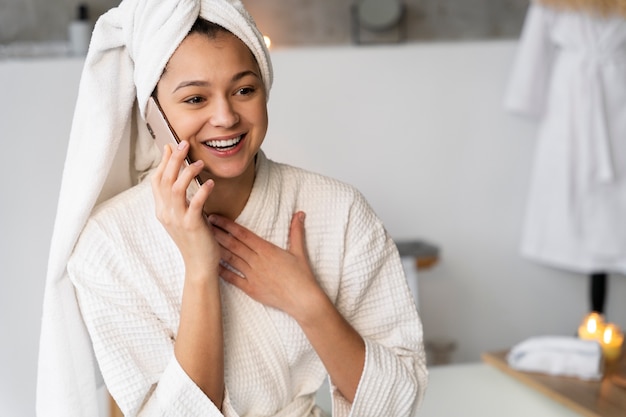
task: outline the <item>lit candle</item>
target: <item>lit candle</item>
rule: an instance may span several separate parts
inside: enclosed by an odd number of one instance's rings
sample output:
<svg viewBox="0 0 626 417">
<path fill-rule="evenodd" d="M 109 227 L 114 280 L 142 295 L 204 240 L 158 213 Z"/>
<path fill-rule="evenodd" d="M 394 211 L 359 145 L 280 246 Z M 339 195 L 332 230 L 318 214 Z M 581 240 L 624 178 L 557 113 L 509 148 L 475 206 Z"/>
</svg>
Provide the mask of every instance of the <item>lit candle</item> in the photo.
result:
<svg viewBox="0 0 626 417">
<path fill-rule="evenodd" d="M 585 317 L 583 321 L 578 330 L 578 334 L 581 339 L 588 340 L 596 340 L 600 341 L 603 335 L 605 325 L 604 320 L 602 316 L 596 312 L 592 312 Z"/>
<path fill-rule="evenodd" d="M 613 323 L 609 323 L 605 327 L 601 341 L 600 340 L 604 356 L 606 360 L 611 361 L 619 358 L 621 354 L 622 347 L 624 336 L 619 327 Z"/>
</svg>

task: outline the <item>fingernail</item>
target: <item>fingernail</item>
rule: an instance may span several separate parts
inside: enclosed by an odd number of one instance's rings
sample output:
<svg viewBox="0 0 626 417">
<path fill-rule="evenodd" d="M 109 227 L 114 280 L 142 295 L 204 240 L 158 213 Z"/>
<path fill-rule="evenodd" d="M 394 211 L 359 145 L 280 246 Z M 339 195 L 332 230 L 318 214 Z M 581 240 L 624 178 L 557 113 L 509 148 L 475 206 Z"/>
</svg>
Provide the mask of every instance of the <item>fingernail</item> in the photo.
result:
<svg viewBox="0 0 626 417">
<path fill-rule="evenodd" d="M 183 150 L 187 145 L 187 142 L 186 141 L 183 141 L 179 142 L 177 149 L 179 150 Z"/>
<path fill-rule="evenodd" d="M 304 212 L 300 212 L 299 215 L 299 220 L 302 222 L 304 222 L 306 216 Z"/>
</svg>

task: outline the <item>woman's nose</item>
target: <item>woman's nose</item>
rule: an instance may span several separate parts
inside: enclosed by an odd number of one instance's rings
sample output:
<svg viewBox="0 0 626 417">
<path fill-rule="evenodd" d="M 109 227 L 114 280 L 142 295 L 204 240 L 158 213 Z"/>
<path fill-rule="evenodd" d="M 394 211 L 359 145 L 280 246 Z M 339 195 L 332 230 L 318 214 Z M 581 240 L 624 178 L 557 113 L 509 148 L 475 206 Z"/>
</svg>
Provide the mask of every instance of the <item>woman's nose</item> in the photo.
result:
<svg viewBox="0 0 626 417">
<path fill-rule="evenodd" d="M 239 117 L 233 106 L 227 98 L 221 98 L 216 100 L 211 107 L 210 123 L 216 127 L 229 128 L 235 125 L 239 122 Z"/>
</svg>

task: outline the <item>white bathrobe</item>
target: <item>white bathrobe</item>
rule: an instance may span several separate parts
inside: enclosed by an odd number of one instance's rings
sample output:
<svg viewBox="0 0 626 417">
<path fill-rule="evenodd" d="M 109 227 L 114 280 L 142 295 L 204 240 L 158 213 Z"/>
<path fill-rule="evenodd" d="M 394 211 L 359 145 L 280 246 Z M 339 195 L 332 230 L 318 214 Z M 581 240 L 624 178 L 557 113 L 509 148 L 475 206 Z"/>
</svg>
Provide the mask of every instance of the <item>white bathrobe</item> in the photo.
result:
<svg viewBox="0 0 626 417">
<path fill-rule="evenodd" d="M 68 264 L 68 273 L 76 289 L 81 311 L 92 340 L 96 356 L 108 388 L 126 415 L 157 416 L 266 416 L 299 417 L 323 415 L 314 405 L 314 394 L 326 376 L 323 365 L 297 323 L 286 314 L 258 303 L 233 286 L 222 282 L 224 324 L 226 397 L 222 414 L 183 371 L 173 353 L 180 315 L 184 268 L 179 252 L 155 216 L 154 203 L 149 181 L 145 181 L 98 207 L 84 229 Z M 366 340 L 365 367 L 352 408 L 337 391 L 333 390 L 333 416 L 411 417 L 424 394 L 426 375 L 421 326 L 396 248 L 379 220 L 359 193 L 351 187 L 331 179 L 267 160 L 261 151 L 257 163 L 257 175 L 249 201 L 236 221 L 275 244 L 286 248 L 291 216 L 301 209 L 307 214 L 305 225 L 308 251 L 317 280 L 343 315 Z"/>
<path fill-rule="evenodd" d="M 556 11 L 532 2 L 525 22 L 505 101 L 508 110 L 537 116 L 539 124 L 538 135 L 522 241 L 522 253 L 530 259 L 553 266 L 583 273 L 602 272 L 626 272 L 626 19 L 617 16 L 602 17 L 571 11 Z"/>
</svg>

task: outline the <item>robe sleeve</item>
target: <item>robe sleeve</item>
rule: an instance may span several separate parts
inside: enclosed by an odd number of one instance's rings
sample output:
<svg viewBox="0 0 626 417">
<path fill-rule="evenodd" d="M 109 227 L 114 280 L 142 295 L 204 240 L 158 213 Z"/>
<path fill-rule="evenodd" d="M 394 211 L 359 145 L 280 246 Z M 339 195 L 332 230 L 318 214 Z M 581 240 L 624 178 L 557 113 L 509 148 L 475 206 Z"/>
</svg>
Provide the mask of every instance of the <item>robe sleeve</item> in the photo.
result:
<svg viewBox="0 0 626 417">
<path fill-rule="evenodd" d="M 543 6 L 531 2 L 525 19 L 504 98 L 504 108 L 511 112 L 538 118 L 544 113 L 555 47 L 550 38 L 550 29 L 553 13 Z"/>
<path fill-rule="evenodd" d="M 375 417 L 382 416 L 406 417 L 413 416 L 422 400 L 427 382 L 427 374 L 421 324 L 404 272 L 396 246 L 363 197 L 359 195 L 350 211 L 345 239 L 346 245 L 340 288 L 336 304 L 338 309 L 364 339 L 366 347 L 366 355 L 364 368 L 353 403 L 349 404 L 334 387 L 331 380 L 331 391 L 333 402 L 333 416 Z"/>
<path fill-rule="evenodd" d="M 68 264 L 68 271 L 75 288 L 81 311 L 92 341 L 96 357 L 108 388 L 124 415 L 148 417 L 166 416 L 171 417 L 237 417 L 229 402 L 227 391 L 223 405 L 224 415 L 187 375 L 174 356 L 174 334 L 154 312 L 147 295 L 133 285 L 132 266 L 97 222 L 90 222 L 85 229 Z"/>
</svg>

